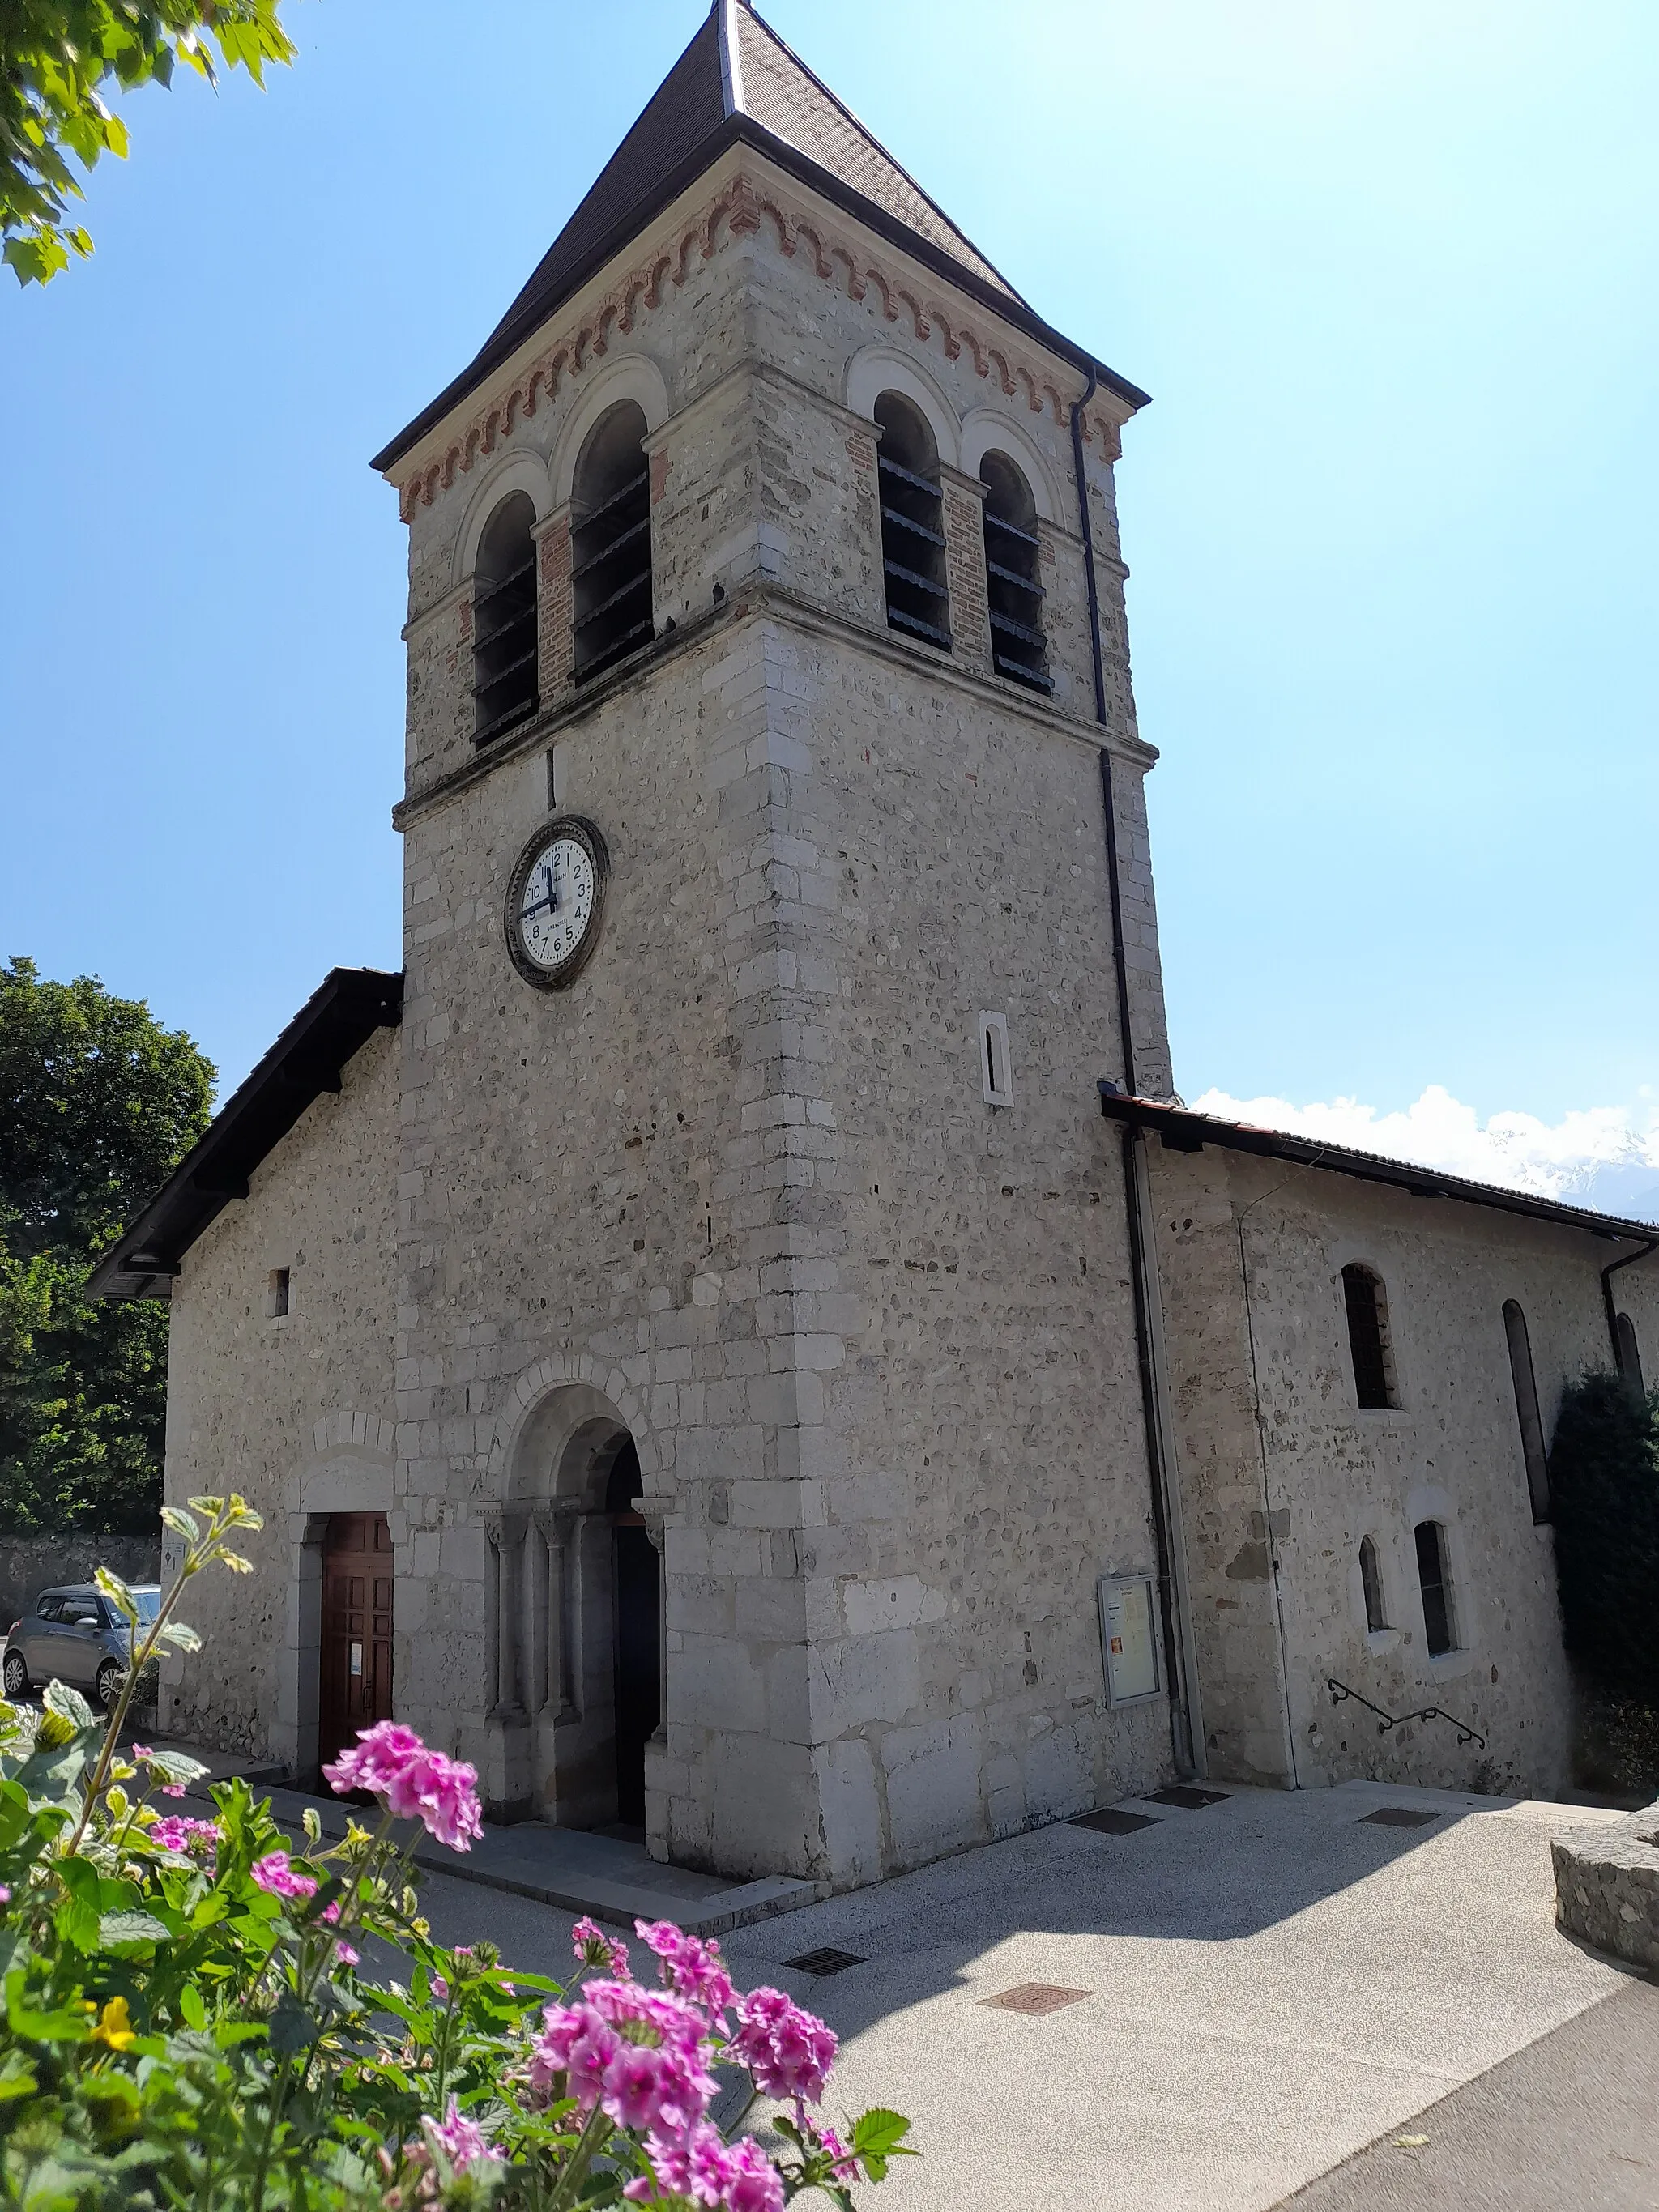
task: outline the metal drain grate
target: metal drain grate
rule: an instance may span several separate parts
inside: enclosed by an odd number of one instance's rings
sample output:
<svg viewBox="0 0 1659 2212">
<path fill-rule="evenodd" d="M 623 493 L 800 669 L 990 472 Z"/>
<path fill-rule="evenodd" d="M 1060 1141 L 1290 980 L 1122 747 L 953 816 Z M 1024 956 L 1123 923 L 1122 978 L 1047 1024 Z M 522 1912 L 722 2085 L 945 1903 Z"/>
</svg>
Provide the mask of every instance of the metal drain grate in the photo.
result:
<svg viewBox="0 0 1659 2212">
<path fill-rule="evenodd" d="M 1213 1804 L 1229 1801 L 1231 1793 L 1212 1790 L 1185 1785 L 1174 1785 L 1148 1795 L 1145 1802 L 1189 1810 L 1201 1809 Z"/>
<path fill-rule="evenodd" d="M 1041 2016 L 1060 2010 L 1093 1994 L 1090 1991 L 1039 1983 L 1025 1983 L 978 2002 L 983 2007 L 1005 2009 L 1024 2015 Z"/>
<path fill-rule="evenodd" d="M 823 1947 L 782 1962 L 789 1968 L 821 1978 L 836 1974 L 866 1961 L 863 1956 L 831 1947 Z"/>
<path fill-rule="evenodd" d="M 1071 1818 L 1068 1824 L 1108 1834 L 1125 1835 L 1159 1824 L 1153 1816 L 1114 1809 L 1103 1809 Z"/>
<path fill-rule="evenodd" d="M 1363 1817 L 1362 1825 L 1376 1825 L 1401 1828 L 1416 1828 L 1428 1825 L 1440 1816 L 1435 1811 L 1391 1807 L 1382 1807 Z"/>
</svg>

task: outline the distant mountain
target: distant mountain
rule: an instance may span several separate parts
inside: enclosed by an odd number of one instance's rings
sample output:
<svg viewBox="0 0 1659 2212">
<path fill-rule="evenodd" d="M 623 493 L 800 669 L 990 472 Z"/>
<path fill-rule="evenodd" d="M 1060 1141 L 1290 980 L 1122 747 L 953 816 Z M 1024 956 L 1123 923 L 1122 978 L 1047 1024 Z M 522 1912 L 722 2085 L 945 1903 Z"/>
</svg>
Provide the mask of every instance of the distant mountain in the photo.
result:
<svg viewBox="0 0 1659 2212">
<path fill-rule="evenodd" d="M 1651 1163 L 1644 1161 L 1625 1164 L 1597 1166 L 1575 1179 L 1560 1194 L 1563 1201 L 1638 1221 L 1659 1223 L 1659 1185 Z"/>
</svg>

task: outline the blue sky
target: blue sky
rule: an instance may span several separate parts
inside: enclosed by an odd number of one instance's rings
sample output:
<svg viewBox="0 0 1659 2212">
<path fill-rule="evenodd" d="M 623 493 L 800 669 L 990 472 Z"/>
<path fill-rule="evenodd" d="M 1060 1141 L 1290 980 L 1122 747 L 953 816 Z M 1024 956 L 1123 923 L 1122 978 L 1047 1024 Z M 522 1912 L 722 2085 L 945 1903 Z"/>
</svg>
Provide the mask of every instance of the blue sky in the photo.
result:
<svg viewBox="0 0 1659 2212">
<path fill-rule="evenodd" d="M 1178 1085 L 1286 1112 L 1347 1097 L 1379 1127 L 1440 1086 L 1484 1143 L 1492 1115 L 1533 1117 L 1546 1182 L 1600 1109 L 1583 1159 L 1659 1182 L 1659 1034 L 1652 519 L 1658 508 L 1659 14 L 1648 0 L 1056 0 L 1014 13 L 988 0 L 774 0 L 769 16 L 1046 314 L 1155 395 L 1127 434 L 1121 485 L 1141 726 L 1164 757 L 1152 787 L 1155 852 Z M 0 705 L 8 795 L 0 952 L 29 952 L 52 975 L 90 969 L 196 1036 L 234 1081 L 335 962 L 398 964 L 398 852 L 388 822 L 401 760 L 403 533 L 367 459 L 474 350 L 696 24 L 699 1 L 289 0 L 301 59 L 260 94 L 242 82 L 143 93 L 125 104 L 134 153 L 90 179 L 88 215 L 99 252 L 41 293 L 0 289 L 0 398 L 10 432 L 0 551 Z"/>
</svg>

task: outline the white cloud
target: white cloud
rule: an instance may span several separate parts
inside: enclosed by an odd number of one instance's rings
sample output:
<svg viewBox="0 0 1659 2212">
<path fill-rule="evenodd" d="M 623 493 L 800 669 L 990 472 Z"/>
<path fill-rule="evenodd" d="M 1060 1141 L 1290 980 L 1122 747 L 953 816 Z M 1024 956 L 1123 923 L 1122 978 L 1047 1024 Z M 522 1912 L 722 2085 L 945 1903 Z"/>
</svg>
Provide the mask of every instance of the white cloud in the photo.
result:
<svg viewBox="0 0 1659 2212">
<path fill-rule="evenodd" d="M 1300 1106 L 1272 1096 L 1242 1100 L 1214 1088 L 1191 1103 L 1195 1111 L 1312 1137 L 1481 1181 L 1643 1218 L 1659 1218 L 1659 1116 L 1647 1105 L 1640 1114 L 1619 1106 L 1572 1109 L 1554 1125 L 1522 1112 L 1493 1113 L 1483 1125 L 1474 1109 L 1455 1099 L 1441 1085 L 1430 1085 L 1407 1109 L 1383 1112 L 1350 1097 Z"/>
</svg>

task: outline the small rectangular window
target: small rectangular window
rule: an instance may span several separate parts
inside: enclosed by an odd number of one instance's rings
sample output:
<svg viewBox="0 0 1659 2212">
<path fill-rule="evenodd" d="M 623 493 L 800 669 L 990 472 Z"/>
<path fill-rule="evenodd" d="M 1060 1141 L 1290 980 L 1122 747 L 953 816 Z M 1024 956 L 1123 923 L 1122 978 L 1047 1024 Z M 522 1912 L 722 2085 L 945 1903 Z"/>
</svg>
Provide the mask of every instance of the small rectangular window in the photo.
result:
<svg viewBox="0 0 1659 2212">
<path fill-rule="evenodd" d="M 996 1108 L 1012 1105 L 1006 1017 L 1000 1013 L 981 1012 L 977 1016 L 981 1080 L 985 1103 Z"/>
<path fill-rule="evenodd" d="M 290 1272 L 287 1267 L 271 1270 L 269 1276 L 266 1307 L 267 1317 L 274 1318 L 286 1316 L 289 1311 Z"/>
</svg>

